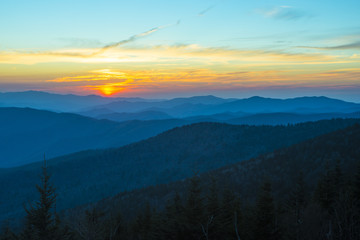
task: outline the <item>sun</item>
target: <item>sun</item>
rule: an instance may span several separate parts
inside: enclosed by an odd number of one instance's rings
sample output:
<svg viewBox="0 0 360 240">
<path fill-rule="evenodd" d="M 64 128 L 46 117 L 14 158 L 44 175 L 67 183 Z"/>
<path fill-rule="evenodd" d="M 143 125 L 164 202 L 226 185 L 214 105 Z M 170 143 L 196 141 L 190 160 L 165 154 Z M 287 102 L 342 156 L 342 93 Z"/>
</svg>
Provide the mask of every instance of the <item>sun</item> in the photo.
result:
<svg viewBox="0 0 360 240">
<path fill-rule="evenodd" d="M 110 96 L 118 92 L 120 90 L 112 86 L 101 86 L 99 89 L 99 90 L 102 94 L 106 96 Z"/>
</svg>

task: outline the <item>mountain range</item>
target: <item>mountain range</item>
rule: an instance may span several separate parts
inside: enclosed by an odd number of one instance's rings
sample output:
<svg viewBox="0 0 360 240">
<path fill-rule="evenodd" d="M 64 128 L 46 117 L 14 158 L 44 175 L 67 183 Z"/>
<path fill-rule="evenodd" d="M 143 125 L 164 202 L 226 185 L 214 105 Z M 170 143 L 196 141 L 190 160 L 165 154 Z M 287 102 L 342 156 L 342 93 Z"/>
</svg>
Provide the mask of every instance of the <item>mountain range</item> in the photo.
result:
<svg viewBox="0 0 360 240">
<path fill-rule="evenodd" d="M 156 208 L 161 208 L 175 191 L 183 193 L 192 175 L 200 174 L 205 184 L 211 176 L 216 176 L 221 184 L 239 188 L 249 201 L 253 201 L 258 182 L 265 175 L 270 175 L 274 179 L 278 197 L 287 191 L 287 183 L 296 170 L 303 168 L 309 183 L 319 175 L 326 160 L 342 159 L 347 171 L 351 171 L 358 156 L 359 141 L 357 136 L 360 120 L 360 104 L 323 97 L 304 97 L 289 99 L 276 99 L 257 97 L 242 99 L 231 98 L 225 99 L 212 96 L 199 96 L 187 98 L 161 99 L 126 98 L 107 98 L 93 95 L 87 96 L 64 95 L 31 91 L 18 93 L 0 93 L 0 221 L 7 219 L 11 222 L 18 222 L 25 214 L 23 207 L 32 199 L 36 199 L 36 186 L 45 154 L 52 181 L 58 194 L 57 207 L 59 211 L 83 205 L 102 206 L 110 211 L 113 206 L 123 207 L 129 216 L 147 200 Z"/>
<path fill-rule="evenodd" d="M 80 111 L 83 109 L 90 108 L 96 106 L 110 103 L 114 101 L 126 100 L 130 102 L 133 101 L 151 101 L 141 98 L 109 98 L 103 97 L 96 95 L 92 95 L 82 96 L 70 94 L 57 94 L 38 91 L 26 91 L 24 92 L 8 92 L 0 93 L 0 107 L 26 107 L 38 109 L 43 110 L 49 110 L 57 112 L 69 112 Z"/>
<path fill-rule="evenodd" d="M 213 96 L 204 96 L 206 97 L 189 98 L 185 100 L 183 99 L 175 99 L 157 102 L 140 102 L 118 101 L 103 105 L 98 107 L 116 112 L 138 112 L 151 110 L 152 111 L 159 111 L 177 118 L 183 118 L 201 115 L 210 115 L 228 112 L 233 113 L 241 112 L 250 114 L 259 113 L 272 113 L 283 112 L 304 114 L 315 113 L 330 113 L 328 112 L 348 113 L 360 111 L 360 104 L 347 102 L 340 100 L 323 97 L 304 97 L 289 99 L 276 99 L 257 97 L 253 97 L 245 99 L 219 99 L 215 101 Z"/>
<path fill-rule="evenodd" d="M 224 99 L 211 96 L 205 96 L 186 98 L 177 98 L 170 100 L 147 100 L 136 98 L 118 101 L 121 98 L 106 98 L 94 96 L 59 95 L 40 92 L 26 92 L 22 93 L 6 93 L 0 94 L 0 99 L 8 99 L 7 104 L 16 99 L 24 97 L 21 104 L 31 106 L 38 102 L 46 105 L 37 105 L 37 107 L 52 108 L 58 111 L 64 110 L 61 104 L 75 108 L 89 106 L 88 110 L 77 113 L 57 113 L 44 110 L 24 108 L 0 107 L 0 142 L 3 154 L 0 167 L 12 167 L 37 161 L 45 154 L 50 158 L 89 149 L 102 149 L 114 147 L 118 147 L 150 137 L 172 128 L 198 122 L 217 122 L 233 124 L 264 125 L 294 124 L 309 121 L 337 118 L 360 118 L 360 111 L 354 112 L 360 105 L 323 97 L 307 97 L 283 100 L 254 97 L 246 99 Z M 105 102 L 111 102 L 104 105 L 96 105 Z M 23 151 L 17 151 L 20 147 Z M 153 110 L 158 108 L 162 110 Z"/>
<path fill-rule="evenodd" d="M 81 96 L 69 94 L 65 95 L 43 92 L 31 91 L 25 92 L 12 92 L 0 93 L 0 107 L 27 107 L 42 110 L 49 110 L 57 112 L 72 112 L 86 115 L 92 117 L 101 114 L 105 114 L 114 112 L 119 113 L 130 113 L 146 111 L 157 111 L 162 112 L 176 118 L 184 118 L 192 116 L 205 115 L 210 115 L 228 112 L 233 113 L 241 112 L 253 114 L 258 113 L 290 112 L 303 114 L 308 113 L 348 113 L 360 111 L 360 104 L 324 97 L 302 97 L 286 99 L 278 99 L 258 97 L 254 97 L 241 99 L 237 98 L 228 98 L 226 99 L 213 96 L 198 96 L 185 98 L 163 99 L 156 99 L 109 97 L 103 97 L 95 95 Z M 99 109 L 102 113 L 96 114 Z"/>
<path fill-rule="evenodd" d="M 338 119 L 286 126 L 240 126 L 217 123 L 199 123 L 175 128 L 154 137 L 119 148 L 103 150 L 90 150 L 48 160 L 48 168 L 52 176 L 52 180 L 57 190 L 58 196 L 57 209 L 64 209 L 86 203 L 94 202 L 121 192 L 149 186 L 167 183 L 192 176 L 194 172 L 202 173 L 255 157 L 259 155 L 309 139 L 316 136 L 359 123 L 360 119 L 350 119 L 344 120 Z M 0 170 L 0 181 L 2 192 L 0 196 L 0 219 L 19 218 L 24 212 L 20 207 L 29 199 L 36 199 L 36 192 L 34 186 L 39 182 L 38 177 L 41 170 L 42 162 L 19 167 Z"/>
</svg>

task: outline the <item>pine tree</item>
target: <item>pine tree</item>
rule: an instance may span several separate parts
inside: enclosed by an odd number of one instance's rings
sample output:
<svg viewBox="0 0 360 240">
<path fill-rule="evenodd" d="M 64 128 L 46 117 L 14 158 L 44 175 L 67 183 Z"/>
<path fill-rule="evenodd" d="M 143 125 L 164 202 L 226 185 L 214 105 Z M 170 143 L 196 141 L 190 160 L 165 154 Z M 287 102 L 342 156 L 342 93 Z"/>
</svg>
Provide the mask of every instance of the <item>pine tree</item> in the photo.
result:
<svg viewBox="0 0 360 240">
<path fill-rule="evenodd" d="M 26 227 L 22 235 L 30 239 L 45 240 L 55 239 L 59 239 L 58 233 L 59 225 L 57 220 L 56 222 L 56 215 L 55 211 L 56 197 L 55 190 L 50 181 L 50 176 L 47 170 L 46 160 L 44 160 L 44 164 L 42 168 L 41 185 L 37 185 L 36 188 L 40 195 L 40 199 L 34 203 L 36 205 L 30 205 L 30 208 L 25 208 L 27 214 L 26 219 Z"/>
<path fill-rule="evenodd" d="M 278 228 L 275 222 L 276 221 L 274 201 L 272 195 L 272 189 L 271 184 L 269 180 L 265 180 L 258 195 L 256 206 L 256 231 L 254 234 L 256 240 L 262 240 L 267 239 L 265 240 L 279 239 L 278 234 Z"/>
<path fill-rule="evenodd" d="M 354 210 L 355 219 L 357 230 L 358 228 L 357 232 L 360 236 L 360 164 L 358 164 L 357 169 L 357 170 L 354 181 L 353 192 L 354 206 L 355 204 Z"/>
<path fill-rule="evenodd" d="M 204 212 L 203 199 L 201 195 L 200 181 L 198 176 L 195 176 L 190 179 L 190 183 L 185 208 L 185 231 L 187 235 L 186 238 L 190 240 L 192 239 L 196 240 L 202 237 L 203 235 L 201 224 L 205 223 L 204 222 Z"/>
<path fill-rule="evenodd" d="M 238 238 L 237 234 L 239 234 L 239 230 L 241 233 L 241 230 L 239 226 L 241 222 L 241 219 L 240 204 L 233 191 L 232 191 L 227 187 L 226 187 L 223 194 L 221 204 L 221 211 L 219 215 L 220 230 L 221 232 L 220 236 L 224 237 L 218 239 L 236 239 Z"/>
<path fill-rule="evenodd" d="M 176 193 L 171 203 L 167 205 L 165 213 L 165 221 L 163 225 L 164 239 L 169 239 L 180 240 L 185 239 L 184 231 L 185 221 L 184 211 L 184 207 L 181 201 L 181 199 L 178 193 Z"/>
<path fill-rule="evenodd" d="M 18 238 L 15 233 L 11 230 L 8 224 L 9 223 L 6 223 L 2 230 L 2 234 L 0 236 L 0 240 L 17 240 Z"/>
<path fill-rule="evenodd" d="M 107 228 L 107 235 L 109 240 L 115 240 L 122 239 L 123 235 L 125 235 L 125 225 L 124 221 L 120 212 L 114 216 L 109 219 L 105 225 Z"/>
<path fill-rule="evenodd" d="M 294 239 L 301 239 L 301 235 L 300 230 L 301 230 L 301 226 L 303 223 L 303 217 L 306 204 L 305 187 L 305 183 L 303 177 L 303 173 L 301 170 L 296 180 L 295 186 L 294 187 L 290 194 L 289 198 L 287 202 L 287 206 L 288 210 L 293 217 L 294 221 L 294 224 L 289 223 L 295 228 L 291 229 L 293 233 Z"/>
<path fill-rule="evenodd" d="M 356 172 L 354 184 L 354 188 L 353 193 L 354 191 L 354 197 L 360 211 L 360 163 L 357 168 L 357 172 Z"/>
<path fill-rule="evenodd" d="M 344 179 L 342 170 L 341 166 L 341 162 L 340 159 L 337 159 L 336 161 L 335 168 L 333 173 L 334 189 L 334 194 L 335 200 L 338 200 L 340 195 L 344 190 Z"/>
<path fill-rule="evenodd" d="M 331 213 L 335 198 L 335 192 L 334 175 L 329 166 L 329 165 L 328 161 L 325 166 L 325 174 L 321 176 L 321 177 L 318 182 L 317 187 L 315 194 L 315 199 L 319 202 L 320 206 L 330 214 Z"/>
<path fill-rule="evenodd" d="M 212 177 L 210 185 L 209 192 L 207 195 L 206 214 L 206 218 L 207 222 L 205 222 L 202 226 L 203 231 L 206 236 L 206 238 L 215 239 L 220 239 L 220 216 L 219 218 L 220 212 L 220 207 L 219 194 L 216 179 Z"/>
<path fill-rule="evenodd" d="M 94 207 L 94 208 L 85 211 L 85 214 L 83 220 L 77 224 L 76 229 L 77 232 L 83 240 L 95 240 L 102 239 L 102 238 L 104 234 L 104 230 L 101 224 L 101 219 L 104 215 L 104 213 L 98 210 Z"/>
<path fill-rule="evenodd" d="M 152 233 L 153 217 L 153 213 L 152 211 L 149 203 L 147 203 L 144 210 L 139 213 L 137 217 L 133 226 L 133 235 L 134 235 L 136 239 L 145 240 L 150 239 Z"/>
</svg>

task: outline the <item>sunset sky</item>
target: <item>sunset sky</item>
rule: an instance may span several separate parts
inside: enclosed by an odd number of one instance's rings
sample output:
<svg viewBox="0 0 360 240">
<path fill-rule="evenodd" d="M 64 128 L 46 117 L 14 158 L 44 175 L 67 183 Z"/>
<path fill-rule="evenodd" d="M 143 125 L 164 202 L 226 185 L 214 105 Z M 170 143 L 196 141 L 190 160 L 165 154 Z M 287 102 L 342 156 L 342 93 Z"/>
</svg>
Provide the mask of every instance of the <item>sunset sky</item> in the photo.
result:
<svg viewBox="0 0 360 240">
<path fill-rule="evenodd" d="M 255 95 L 271 97 L 289 97 L 322 95 L 360 102 L 360 0 L 330 0 L 219 0 L 146 1 L 142 0 L 127 1 L 37 0 L 2 0 L 0 6 L 0 92 L 34 90 L 62 93 L 93 94 L 112 96 L 136 96 L 152 98 L 164 98 L 211 94 L 222 97 L 247 97 Z"/>
</svg>

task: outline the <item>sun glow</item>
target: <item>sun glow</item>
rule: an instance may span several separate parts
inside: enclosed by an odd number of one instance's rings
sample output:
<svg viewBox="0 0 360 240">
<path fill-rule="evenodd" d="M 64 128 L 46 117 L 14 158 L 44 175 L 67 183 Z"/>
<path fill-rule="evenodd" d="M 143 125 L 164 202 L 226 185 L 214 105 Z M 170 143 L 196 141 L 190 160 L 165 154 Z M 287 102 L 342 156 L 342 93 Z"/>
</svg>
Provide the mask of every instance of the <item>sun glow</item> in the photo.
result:
<svg viewBox="0 0 360 240">
<path fill-rule="evenodd" d="M 106 85 L 105 86 L 101 86 L 100 85 L 99 90 L 101 94 L 106 96 L 110 96 L 114 94 L 119 92 L 119 89 L 115 87 Z"/>
</svg>

